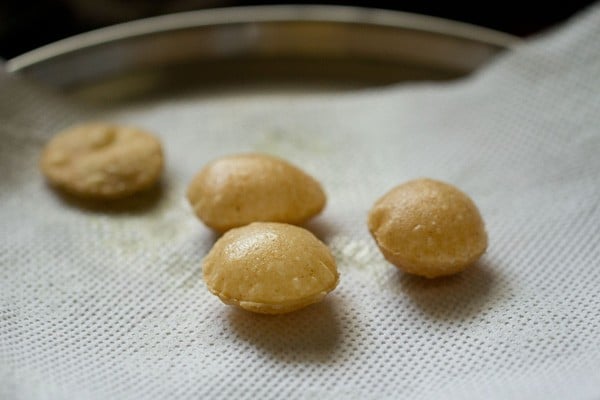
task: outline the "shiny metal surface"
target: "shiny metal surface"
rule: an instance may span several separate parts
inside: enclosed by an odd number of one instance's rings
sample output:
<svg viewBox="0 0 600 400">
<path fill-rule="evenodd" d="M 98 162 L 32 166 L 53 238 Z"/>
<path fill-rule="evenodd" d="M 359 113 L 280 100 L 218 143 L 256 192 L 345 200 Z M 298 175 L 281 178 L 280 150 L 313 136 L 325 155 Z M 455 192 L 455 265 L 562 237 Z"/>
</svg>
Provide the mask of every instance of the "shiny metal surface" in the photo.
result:
<svg viewBox="0 0 600 400">
<path fill-rule="evenodd" d="M 169 76 L 191 74 L 206 81 L 282 77 L 296 79 L 345 80 L 349 82 L 368 81 L 384 83 L 418 79 L 444 79 L 464 75 L 476 69 L 498 53 L 514 45 L 518 40 L 512 36 L 483 28 L 436 18 L 390 11 L 333 6 L 260 6 L 207 10 L 162 16 L 109 27 L 63 40 L 25 54 L 8 61 L 7 69 L 30 77 L 45 84 L 60 88 L 71 88 L 118 77 L 161 72 Z"/>
</svg>

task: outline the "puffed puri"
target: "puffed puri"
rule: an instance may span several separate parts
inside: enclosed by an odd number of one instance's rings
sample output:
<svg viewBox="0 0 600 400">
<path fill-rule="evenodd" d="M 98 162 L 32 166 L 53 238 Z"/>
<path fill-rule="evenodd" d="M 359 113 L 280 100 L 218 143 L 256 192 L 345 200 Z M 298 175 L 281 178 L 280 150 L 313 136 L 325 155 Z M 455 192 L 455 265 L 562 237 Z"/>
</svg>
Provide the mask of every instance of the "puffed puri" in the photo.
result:
<svg viewBox="0 0 600 400">
<path fill-rule="evenodd" d="M 326 204 L 326 196 L 319 182 L 297 167 L 282 159 L 270 155 L 249 153 L 223 157 L 210 162 L 194 177 L 187 190 L 187 198 L 198 218 L 208 226 L 218 232 L 224 232 L 229 229 L 246 225 L 253 222 L 280 222 L 299 225 L 321 212 Z"/>
<path fill-rule="evenodd" d="M 382 253 L 387 260 L 405 272 L 429 278 L 434 278 L 454 274 L 462 271 L 477 261 L 486 250 L 488 243 L 488 239 L 483 220 L 479 211 L 474 202 L 464 193 L 450 184 L 430 179 L 417 179 L 400 185 L 392 189 L 375 203 L 368 215 L 368 227 Z"/>
<path fill-rule="evenodd" d="M 320 301 L 338 285 L 339 277 L 335 260 L 327 246 L 306 229 L 283 223 L 274 223 L 256 222 L 243 227 L 229 230 L 217 241 L 203 262 L 203 277 L 208 289 L 225 303 L 253 312 L 265 314 L 279 314 L 294 311 Z"/>
</svg>

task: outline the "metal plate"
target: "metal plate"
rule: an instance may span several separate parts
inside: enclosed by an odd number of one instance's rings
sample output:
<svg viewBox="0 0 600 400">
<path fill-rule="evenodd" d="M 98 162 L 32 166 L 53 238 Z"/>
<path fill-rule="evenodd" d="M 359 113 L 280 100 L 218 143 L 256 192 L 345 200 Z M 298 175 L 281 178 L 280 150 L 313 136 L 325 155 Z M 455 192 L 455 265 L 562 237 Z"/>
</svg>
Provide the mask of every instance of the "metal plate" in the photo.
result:
<svg viewBox="0 0 600 400">
<path fill-rule="evenodd" d="M 512 36 L 483 28 L 435 18 L 390 11 L 333 6 L 262 6 L 208 10 L 169 15 L 119 25 L 76 36 L 41 48 L 13 59 L 7 63 L 7 69 L 88 99 L 101 101 L 149 95 L 176 88 L 208 88 L 234 84 L 238 88 L 257 83 L 261 86 L 276 84 L 290 89 L 293 83 L 304 90 L 353 88 L 386 84 L 410 80 L 450 79 L 468 74 L 519 40 Z"/>
</svg>

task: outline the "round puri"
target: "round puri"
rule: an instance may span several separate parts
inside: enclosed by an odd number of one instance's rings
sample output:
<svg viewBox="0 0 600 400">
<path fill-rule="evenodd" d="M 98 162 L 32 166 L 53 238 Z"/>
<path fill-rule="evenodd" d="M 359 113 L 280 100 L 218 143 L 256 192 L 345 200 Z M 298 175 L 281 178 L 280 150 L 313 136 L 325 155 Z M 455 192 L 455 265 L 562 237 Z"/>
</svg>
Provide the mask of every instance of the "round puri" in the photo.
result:
<svg viewBox="0 0 600 400">
<path fill-rule="evenodd" d="M 203 276 L 209 290 L 220 298 L 224 303 L 238 306 L 249 311 L 267 314 L 277 314 L 290 312 L 322 300 L 326 294 L 337 286 L 339 276 L 334 258 L 328 248 L 310 232 L 302 228 L 288 224 L 256 222 L 243 227 L 230 230 L 218 240 L 204 260 L 203 267 Z"/>
<path fill-rule="evenodd" d="M 487 236 L 481 215 L 472 200 L 463 192 L 449 184 L 429 179 L 420 179 L 408 182 L 396 187 L 379 199 L 372 208 L 368 217 L 368 227 L 386 259 L 405 272 L 431 278 L 453 274 L 461 271 L 476 261 L 487 249 Z"/>
<path fill-rule="evenodd" d="M 300 224 L 317 214 L 325 207 L 326 197 L 320 184 L 313 178 L 288 162 L 275 157 L 259 154 L 243 154 L 220 158 L 206 165 L 195 177 L 188 188 L 187 197 L 197 216 L 208 226 L 217 231 L 223 232 L 229 229 L 260 221 L 267 222 L 282 222 L 294 224 Z"/>
<path fill-rule="evenodd" d="M 106 123 L 88 123 L 77 125 L 59 133 L 51 139 L 44 149 L 40 161 L 41 170 L 51 184 L 67 192 L 80 197 L 102 199 L 115 199 L 125 197 L 153 186 L 159 180 L 163 167 L 163 154 L 160 142 L 152 135 L 139 129 Z"/>
</svg>

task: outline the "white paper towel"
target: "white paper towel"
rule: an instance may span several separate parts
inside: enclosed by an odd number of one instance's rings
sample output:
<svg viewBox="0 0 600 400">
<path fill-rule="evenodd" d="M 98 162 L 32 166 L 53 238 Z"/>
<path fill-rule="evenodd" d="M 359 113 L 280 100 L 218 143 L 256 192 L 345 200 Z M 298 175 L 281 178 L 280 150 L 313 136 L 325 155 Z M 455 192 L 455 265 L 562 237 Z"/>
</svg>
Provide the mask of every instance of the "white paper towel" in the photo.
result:
<svg viewBox="0 0 600 400">
<path fill-rule="evenodd" d="M 1 399 L 174 399 L 225 398 L 490 399 L 600 399 L 600 45 L 600 7 L 596 5 L 558 30 L 524 44 L 470 78 L 450 83 L 416 84 L 330 95 L 286 96 L 224 96 L 208 100 L 189 95 L 121 107 L 102 118 L 139 125 L 159 134 L 166 148 L 167 170 L 163 191 L 126 209 L 96 210 L 60 198 L 45 185 L 35 165 L 42 145 L 55 131 L 75 121 L 96 117 L 94 110 L 84 110 L 11 77 L 0 77 L 0 387 Z M 280 317 L 253 315 L 223 305 L 207 291 L 201 279 L 201 260 L 216 238 L 194 218 L 183 197 L 187 182 L 204 163 L 220 155 L 249 150 L 265 151 L 286 157 L 321 180 L 330 198 L 325 212 L 308 226 L 333 248 L 341 274 L 341 284 L 323 303 Z M 478 266 L 450 279 L 427 281 L 407 276 L 386 263 L 365 228 L 366 213 L 374 201 L 395 184 L 420 176 L 447 180 L 469 193 L 481 209 L 490 237 L 489 250 Z"/>
</svg>

